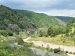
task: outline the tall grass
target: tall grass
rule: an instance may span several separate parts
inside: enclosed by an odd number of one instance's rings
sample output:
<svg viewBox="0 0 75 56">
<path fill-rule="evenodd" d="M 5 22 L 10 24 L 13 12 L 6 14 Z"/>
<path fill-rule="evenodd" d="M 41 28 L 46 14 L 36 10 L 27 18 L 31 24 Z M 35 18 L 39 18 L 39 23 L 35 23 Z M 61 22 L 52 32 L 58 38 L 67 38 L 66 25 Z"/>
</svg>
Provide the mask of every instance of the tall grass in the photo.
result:
<svg viewBox="0 0 75 56">
<path fill-rule="evenodd" d="M 1 37 L 0 38 L 0 56 L 38 56 L 34 54 L 33 53 L 28 47 L 28 44 L 26 43 L 19 45 L 21 44 L 18 44 L 18 41 L 23 42 L 21 41 L 23 40 L 19 40 L 22 38 L 18 38 L 20 39 L 17 41 L 16 40 L 11 38 L 12 37 L 3 37 L 5 38 Z M 17 44 L 15 44 L 16 42 Z M 7 38 L 7 39 L 6 40 L 6 38 Z M 17 39 L 17 38 L 16 37 L 16 39 Z M 13 40 L 14 40 L 14 41 L 13 42 Z"/>
<path fill-rule="evenodd" d="M 31 41 L 41 41 L 49 43 L 57 44 L 64 45 L 75 45 L 75 43 L 74 38 L 70 37 L 64 37 L 56 36 L 54 37 L 38 37 L 34 38 L 33 36 L 30 40 Z"/>
</svg>

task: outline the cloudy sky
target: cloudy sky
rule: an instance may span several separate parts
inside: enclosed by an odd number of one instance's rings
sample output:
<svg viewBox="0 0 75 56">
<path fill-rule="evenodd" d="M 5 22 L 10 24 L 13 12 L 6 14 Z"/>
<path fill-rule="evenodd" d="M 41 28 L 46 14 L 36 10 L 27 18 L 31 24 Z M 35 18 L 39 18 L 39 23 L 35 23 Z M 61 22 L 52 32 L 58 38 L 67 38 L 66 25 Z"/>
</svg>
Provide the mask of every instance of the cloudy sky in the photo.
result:
<svg viewBox="0 0 75 56">
<path fill-rule="evenodd" d="M 5 5 L 14 9 L 20 9 L 29 10 L 41 13 L 45 13 L 49 15 L 58 16 L 75 16 L 75 0 L 0 0 L 0 4 L 1 4 Z"/>
</svg>

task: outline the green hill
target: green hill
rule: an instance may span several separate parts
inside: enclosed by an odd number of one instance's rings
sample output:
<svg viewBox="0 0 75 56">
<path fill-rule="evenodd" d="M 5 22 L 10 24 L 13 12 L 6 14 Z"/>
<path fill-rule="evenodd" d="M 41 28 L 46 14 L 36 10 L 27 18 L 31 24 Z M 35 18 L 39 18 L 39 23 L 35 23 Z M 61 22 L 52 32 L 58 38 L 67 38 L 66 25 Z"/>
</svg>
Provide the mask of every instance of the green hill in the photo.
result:
<svg viewBox="0 0 75 56">
<path fill-rule="evenodd" d="M 35 28 L 31 21 L 29 21 L 31 20 L 26 17 L 28 16 L 24 16 L 18 13 L 14 10 L 7 7 L 1 5 L 0 8 L 0 30 L 5 30 L 9 29 L 15 31 L 19 31 L 23 29 L 34 28 Z"/>
<path fill-rule="evenodd" d="M 64 24 L 60 24 L 59 20 L 55 19 L 57 18 L 53 16 L 49 16 L 45 14 L 41 13 L 36 13 L 31 11 L 23 10 L 15 10 L 22 15 L 26 16 L 30 19 L 31 19 L 32 22 L 38 27 L 45 27 L 43 26 L 48 27 L 55 25 L 62 25 Z M 63 22 L 63 21 L 62 20 L 62 22 Z"/>
<path fill-rule="evenodd" d="M 49 16 L 45 14 L 41 13 L 38 13 L 26 10 L 22 10 L 12 9 L 8 7 L 1 5 L 0 6 L 0 32 L 7 31 L 17 32 L 25 30 L 31 32 L 35 32 L 37 29 L 42 28 L 43 28 L 45 31 L 47 27 L 47 29 L 51 27 L 52 28 L 64 28 L 65 27 L 64 23 L 65 25 L 64 21 L 61 20 L 54 16 Z M 61 24 L 61 22 L 62 22 L 62 23 Z"/>
</svg>

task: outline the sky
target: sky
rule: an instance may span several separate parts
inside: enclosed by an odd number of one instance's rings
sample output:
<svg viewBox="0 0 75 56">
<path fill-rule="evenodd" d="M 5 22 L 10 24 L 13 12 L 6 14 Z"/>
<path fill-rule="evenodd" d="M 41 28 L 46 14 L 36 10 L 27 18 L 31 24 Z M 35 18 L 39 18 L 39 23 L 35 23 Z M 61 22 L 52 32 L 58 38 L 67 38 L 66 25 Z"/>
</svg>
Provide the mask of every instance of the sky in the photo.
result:
<svg viewBox="0 0 75 56">
<path fill-rule="evenodd" d="M 29 10 L 41 13 L 44 13 L 48 15 L 55 16 L 75 16 L 75 0 L 0 0 L 0 4 L 7 6 L 14 9 L 18 9 Z"/>
</svg>

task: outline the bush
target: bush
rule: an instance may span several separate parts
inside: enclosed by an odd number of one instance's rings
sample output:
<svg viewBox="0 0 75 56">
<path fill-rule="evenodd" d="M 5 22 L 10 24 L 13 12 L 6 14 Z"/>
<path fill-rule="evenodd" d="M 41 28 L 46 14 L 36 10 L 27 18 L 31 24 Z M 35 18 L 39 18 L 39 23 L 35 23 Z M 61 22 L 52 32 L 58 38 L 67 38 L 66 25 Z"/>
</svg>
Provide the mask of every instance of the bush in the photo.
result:
<svg viewBox="0 0 75 56">
<path fill-rule="evenodd" d="M 10 36 L 13 36 L 13 33 L 12 32 L 8 32 L 9 37 Z"/>
<path fill-rule="evenodd" d="M 72 54 L 72 52 L 69 52 L 69 54 Z"/>
<path fill-rule="evenodd" d="M 73 54 L 75 55 L 75 51 Z"/>
<path fill-rule="evenodd" d="M 68 53 L 68 51 L 65 52 Z"/>
<path fill-rule="evenodd" d="M 35 56 L 37 55 L 33 54 L 33 52 L 29 49 L 27 45 L 29 44 L 25 43 L 25 47 L 24 45 L 20 45 L 23 47 L 16 46 L 18 47 L 12 47 L 9 45 L 11 44 L 6 41 L 1 43 L 0 41 L 0 56 Z M 12 43 L 11 43 L 12 45 L 14 44 Z M 8 40 L 8 39 L 7 38 L 7 40 Z"/>
<path fill-rule="evenodd" d="M 59 53 L 61 51 L 59 47 L 58 49 L 54 49 L 54 53 Z"/>
<path fill-rule="evenodd" d="M 9 34 L 6 32 L 0 32 L 1 35 L 6 36 Z"/>
<path fill-rule="evenodd" d="M 20 45 L 24 44 L 24 41 L 21 39 L 23 38 L 17 37 L 16 42 L 18 42 L 19 46 Z"/>
</svg>

